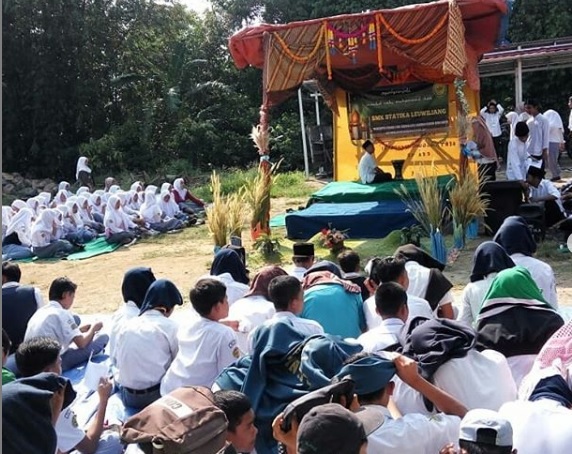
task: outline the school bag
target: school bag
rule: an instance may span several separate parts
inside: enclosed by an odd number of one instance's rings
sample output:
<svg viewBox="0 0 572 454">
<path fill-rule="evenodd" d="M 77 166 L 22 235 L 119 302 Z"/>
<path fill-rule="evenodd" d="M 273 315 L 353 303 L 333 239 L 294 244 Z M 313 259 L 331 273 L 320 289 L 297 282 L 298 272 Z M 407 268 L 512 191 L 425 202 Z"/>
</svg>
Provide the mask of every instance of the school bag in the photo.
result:
<svg viewBox="0 0 572 454">
<path fill-rule="evenodd" d="M 225 445 L 227 422 L 224 412 L 213 404 L 213 394 L 209 389 L 202 387 L 183 387 L 175 390 L 156 401 L 126 421 L 122 429 L 121 438 L 124 443 L 138 443 L 141 450 L 147 454 L 214 454 L 220 451 Z"/>
</svg>

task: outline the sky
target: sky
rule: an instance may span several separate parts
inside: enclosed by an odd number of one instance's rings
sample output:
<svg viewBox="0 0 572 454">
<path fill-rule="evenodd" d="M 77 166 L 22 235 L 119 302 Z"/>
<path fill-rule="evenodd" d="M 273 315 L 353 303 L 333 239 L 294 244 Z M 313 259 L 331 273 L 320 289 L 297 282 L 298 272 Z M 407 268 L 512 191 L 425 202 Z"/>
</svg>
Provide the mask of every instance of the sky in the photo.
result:
<svg viewBox="0 0 572 454">
<path fill-rule="evenodd" d="M 203 12 L 206 8 L 210 7 L 210 1 L 208 0 L 180 0 L 182 4 L 184 4 L 189 8 L 198 12 Z"/>
</svg>

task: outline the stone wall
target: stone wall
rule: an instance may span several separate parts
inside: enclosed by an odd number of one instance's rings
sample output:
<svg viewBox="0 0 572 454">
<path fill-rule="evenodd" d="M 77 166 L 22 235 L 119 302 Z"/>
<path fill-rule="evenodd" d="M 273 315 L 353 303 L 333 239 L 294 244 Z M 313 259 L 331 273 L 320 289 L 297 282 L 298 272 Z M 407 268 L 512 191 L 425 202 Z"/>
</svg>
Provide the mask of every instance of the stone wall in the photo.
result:
<svg viewBox="0 0 572 454">
<path fill-rule="evenodd" d="M 24 199 L 24 200 L 37 195 L 41 192 L 48 192 L 54 195 L 57 189 L 57 183 L 50 179 L 28 179 L 17 173 L 6 173 L 2 172 L 2 192 L 4 197 L 16 199 L 17 198 Z"/>
</svg>

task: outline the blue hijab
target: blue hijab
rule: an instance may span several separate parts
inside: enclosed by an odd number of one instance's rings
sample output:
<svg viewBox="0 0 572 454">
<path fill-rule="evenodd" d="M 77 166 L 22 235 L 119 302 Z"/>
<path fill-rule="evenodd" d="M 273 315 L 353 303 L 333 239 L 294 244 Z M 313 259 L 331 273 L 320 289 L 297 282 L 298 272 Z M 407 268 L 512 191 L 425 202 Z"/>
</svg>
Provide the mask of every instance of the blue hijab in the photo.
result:
<svg viewBox="0 0 572 454">
<path fill-rule="evenodd" d="M 473 257 L 473 266 L 469 281 L 474 282 L 485 279 L 490 273 L 497 272 L 516 266 L 514 262 L 502 247 L 497 243 L 493 241 L 486 241 L 479 245 L 476 250 Z"/>
<path fill-rule="evenodd" d="M 121 288 L 124 302 L 133 301 L 141 309 L 146 294 L 150 286 L 156 279 L 151 269 L 146 267 L 137 267 L 129 270 L 124 274 L 124 276 Z"/>
<path fill-rule="evenodd" d="M 181 294 L 175 285 L 171 281 L 164 279 L 159 279 L 152 283 L 147 292 L 140 310 L 139 316 L 140 315 L 149 310 L 159 307 L 172 308 L 177 305 L 183 305 L 183 300 Z"/>
<path fill-rule="evenodd" d="M 42 373 L 37 375 L 17 380 L 2 386 L 2 452 L 6 454 L 18 454 L 22 453 L 39 454 L 52 454 L 56 452 L 57 438 L 52 422 L 52 415 L 51 400 L 55 392 L 65 387 L 63 408 L 69 406 L 75 397 L 75 393 L 67 379 L 52 373 Z"/>
<path fill-rule="evenodd" d="M 526 221 L 522 216 L 511 216 L 506 218 L 493 239 L 493 240 L 504 248 L 508 255 L 519 253 L 523 254 L 527 256 L 531 256 L 537 251 L 537 245 Z"/>
<path fill-rule="evenodd" d="M 216 276 L 226 273 L 230 273 L 234 281 L 248 285 L 249 281 L 245 266 L 237 252 L 231 249 L 222 249 L 215 255 L 209 275 Z"/>
</svg>

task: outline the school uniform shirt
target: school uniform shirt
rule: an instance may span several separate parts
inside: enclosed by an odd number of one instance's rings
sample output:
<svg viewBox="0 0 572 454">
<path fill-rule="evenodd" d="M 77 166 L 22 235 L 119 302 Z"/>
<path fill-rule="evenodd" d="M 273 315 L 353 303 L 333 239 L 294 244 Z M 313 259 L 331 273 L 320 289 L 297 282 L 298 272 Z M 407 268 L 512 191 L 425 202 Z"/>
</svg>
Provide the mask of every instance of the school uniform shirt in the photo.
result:
<svg viewBox="0 0 572 454">
<path fill-rule="evenodd" d="M 300 267 L 294 267 L 290 273 L 289 274 L 297 278 L 301 281 L 302 281 L 307 270 L 306 268 Z"/>
<path fill-rule="evenodd" d="M 500 119 L 505 109 L 499 104 L 497 104 L 497 112 L 492 113 L 488 112 L 488 108 L 486 106 L 481 109 L 480 114 L 484 119 L 486 123 L 488 129 L 493 137 L 498 137 L 502 135 L 502 132 L 500 124 Z"/>
<path fill-rule="evenodd" d="M 374 155 L 369 153 L 364 151 L 364 152 L 359 162 L 358 167 L 359 176 L 362 183 L 365 184 L 371 183 L 374 179 L 376 174 L 375 171 L 377 165 Z"/>
<path fill-rule="evenodd" d="M 137 306 L 132 300 L 125 303 L 112 315 L 108 346 L 109 348 L 109 353 L 113 363 L 115 363 L 115 348 L 118 335 L 127 321 L 139 316 L 140 309 Z"/>
<path fill-rule="evenodd" d="M 530 118 L 526 121 L 530 131 L 529 140 L 529 155 L 538 157 L 542 155 L 542 149 L 548 149 L 549 145 L 549 130 L 550 126 L 548 120 L 540 113 L 533 117 Z"/>
<path fill-rule="evenodd" d="M 126 322 L 117 337 L 115 357 L 118 372 L 116 379 L 119 384 L 132 389 L 143 390 L 159 384 L 179 351 L 177 336 L 178 324 L 166 317 L 159 311 L 151 309 L 141 315 Z"/>
<path fill-rule="evenodd" d="M 362 346 L 364 351 L 371 353 L 379 352 L 392 345 L 401 344 L 401 337 L 403 328 L 405 325 L 401 319 L 395 318 L 389 318 L 382 321 L 378 327 L 374 328 L 359 336 L 357 340 Z"/>
<path fill-rule="evenodd" d="M 36 311 L 29 321 L 24 339 L 25 341 L 31 338 L 41 336 L 49 337 L 58 340 L 62 346 L 62 354 L 68 349 L 74 338 L 81 335 L 79 328 L 71 313 L 62 307 L 58 301 L 49 301 L 49 303 Z"/>
<path fill-rule="evenodd" d="M 430 307 L 428 302 L 425 299 L 414 296 L 410 294 L 407 294 L 407 303 L 409 311 L 408 319 L 411 320 L 417 317 L 422 317 L 430 319 L 434 318 L 434 314 Z M 381 316 L 376 311 L 375 296 L 372 296 L 364 302 L 364 311 L 366 319 L 366 323 L 369 331 L 370 330 L 380 326 L 382 322 Z"/>
<path fill-rule="evenodd" d="M 241 354 L 234 331 L 223 324 L 201 317 L 181 328 L 178 333 L 179 343 L 179 351 L 161 383 L 161 394 L 164 395 L 181 386 L 203 386 L 210 388 L 221 371 L 235 361 L 240 358 Z"/>
<path fill-rule="evenodd" d="M 236 333 L 238 345 L 242 352 L 248 352 L 248 334 L 268 320 L 272 318 L 276 311 L 274 305 L 261 295 L 252 295 L 237 301 L 229 308 L 228 320 L 239 320 L 238 332 Z"/>
<path fill-rule="evenodd" d="M 378 454 L 382 453 L 393 454 L 436 454 L 446 445 L 457 440 L 461 419 L 457 416 L 440 413 L 431 416 L 419 414 L 406 414 L 398 419 L 393 419 L 388 409 L 380 405 L 366 405 L 366 407 L 382 414 L 384 418 L 382 425 L 368 436 L 367 454 Z"/>
<path fill-rule="evenodd" d="M 562 119 L 559 114 L 559 113 L 551 109 L 545 111 L 543 115 L 548 120 L 549 126 L 549 143 L 555 143 L 559 144 L 564 142 L 563 131 L 564 129 Z"/>
<path fill-rule="evenodd" d="M 541 399 L 533 402 L 527 401 L 518 401 L 506 403 L 499 411 L 500 417 L 509 420 L 513 429 L 513 447 L 521 454 L 563 454 L 572 452 L 572 410 L 553 400 Z"/>
<path fill-rule="evenodd" d="M 244 295 L 249 291 L 249 286 L 240 282 L 235 282 L 230 273 L 223 273 L 218 275 L 206 275 L 201 278 L 209 278 L 218 280 L 223 283 L 226 287 L 226 293 L 228 300 L 230 306 L 232 306 L 235 302 L 244 297 Z"/>
<path fill-rule="evenodd" d="M 506 175 L 508 180 L 512 180 L 525 181 L 528 167 L 527 159 L 529 155 L 528 151 L 529 147 L 529 141 L 522 142 L 519 138 L 515 137 L 509 141 L 507 155 L 507 164 Z"/>
<path fill-rule="evenodd" d="M 62 410 L 57 420 L 55 427 L 57 438 L 57 444 L 58 450 L 65 453 L 70 451 L 73 449 L 85 438 L 86 434 L 83 429 L 79 427 L 76 414 L 70 407 Z"/>
<path fill-rule="evenodd" d="M 563 205 L 561 199 L 561 195 L 559 191 L 554 184 L 550 181 L 546 179 L 542 179 L 537 189 L 531 185 L 529 187 L 530 192 L 529 195 L 531 199 L 535 199 L 541 197 L 545 197 L 549 195 L 556 197 L 556 202 L 560 209 L 562 213 L 565 213 Z"/>
<path fill-rule="evenodd" d="M 497 274 L 493 272 L 488 275 L 484 279 L 467 284 L 463 291 L 461 299 L 461 308 L 458 320 L 466 323 L 472 326 L 476 323 L 477 317 L 480 311 L 484 298 Z"/>
<path fill-rule="evenodd" d="M 307 337 L 315 335 L 324 334 L 324 329 L 319 323 L 313 320 L 304 319 L 297 316 L 293 313 L 288 311 L 279 311 L 274 314 L 272 318 L 264 322 L 262 326 L 271 326 L 281 321 L 285 321 L 291 325 L 295 330 Z M 250 355 L 253 351 L 253 340 L 256 329 L 250 332 L 248 339 L 248 351 Z"/>
<path fill-rule="evenodd" d="M 550 265 L 533 257 L 519 253 L 515 253 L 510 256 L 514 263 L 528 269 L 533 279 L 542 292 L 543 296 L 550 305 L 556 310 L 558 310 L 558 301 L 556 289 L 556 283 L 554 273 Z"/>
<path fill-rule="evenodd" d="M 474 349 L 469 351 L 465 357 L 451 359 L 440 367 L 434 375 L 433 380 L 434 385 L 453 396 L 469 409 L 483 408 L 497 411 L 505 403 L 517 399 L 517 389 L 506 359 L 501 353 L 491 350 L 478 351 Z M 396 378 L 396 384 L 393 396 L 396 404 L 402 414 L 415 413 L 430 414 L 436 410 L 429 411 L 425 405 L 423 397 L 420 393 Z"/>
</svg>

